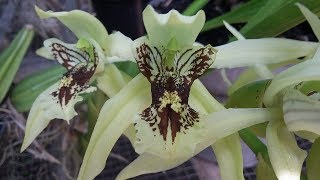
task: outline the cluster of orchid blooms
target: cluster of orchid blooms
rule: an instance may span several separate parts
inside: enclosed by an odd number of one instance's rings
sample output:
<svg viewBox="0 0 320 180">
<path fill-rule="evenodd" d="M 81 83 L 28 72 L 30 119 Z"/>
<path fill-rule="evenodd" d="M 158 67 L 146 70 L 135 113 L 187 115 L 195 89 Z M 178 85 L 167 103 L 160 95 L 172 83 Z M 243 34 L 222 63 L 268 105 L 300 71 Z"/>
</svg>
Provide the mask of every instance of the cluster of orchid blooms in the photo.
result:
<svg viewBox="0 0 320 180">
<path fill-rule="evenodd" d="M 147 34 L 133 41 L 119 32 L 108 34 L 105 28 L 94 16 L 82 11 L 59 12 L 43 11 L 36 7 L 36 11 L 41 18 L 55 17 L 65 25 L 78 37 L 77 44 L 68 44 L 54 38 L 45 40 L 41 55 L 57 60 L 67 71 L 60 80 L 39 95 L 32 107 L 28 117 L 24 141 L 21 150 L 25 150 L 53 118 L 63 119 L 69 122 L 77 113 L 74 108 L 75 104 L 84 99 L 79 95 L 92 92 L 98 88 L 111 98 L 106 101 L 101 110 L 84 157 L 78 178 L 86 180 L 95 178 L 104 168 L 108 155 L 119 137 L 124 134 L 128 137 L 135 150 L 140 156 L 119 173 L 117 179 L 127 179 L 143 174 L 163 171 L 178 166 L 209 146 L 214 149 L 219 165 L 222 179 L 244 179 L 241 148 L 238 131 L 257 124 L 267 122 L 266 135 L 269 156 L 271 164 L 278 179 L 299 179 L 303 162 L 306 157 L 306 152 L 297 146 L 293 133 L 306 137 L 312 141 L 320 135 L 320 105 L 318 93 L 308 96 L 299 92 L 299 86 L 303 81 L 320 80 L 320 49 L 318 43 L 276 38 L 254 39 L 244 39 L 239 32 L 225 22 L 226 26 L 239 40 L 217 47 L 205 46 L 195 41 L 205 22 L 205 15 L 202 10 L 193 16 L 184 16 L 173 10 L 166 14 L 159 14 L 149 5 L 143 12 L 143 19 Z M 266 89 L 261 108 L 226 108 L 214 99 L 198 79 L 209 68 L 223 69 L 247 66 L 254 68 L 260 76 L 272 78 L 270 86 Z M 141 73 L 132 78 L 119 70 L 113 63 L 121 61 L 135 61 Z M 269 70 L 266 65 L 291 61 L 304 56 L 306 60 L 291 67 L 276 75 Z M 318 39 L 320 38 L 320 19 L 299 3 L 298 6 L 311 25 Z"/>
</svg>

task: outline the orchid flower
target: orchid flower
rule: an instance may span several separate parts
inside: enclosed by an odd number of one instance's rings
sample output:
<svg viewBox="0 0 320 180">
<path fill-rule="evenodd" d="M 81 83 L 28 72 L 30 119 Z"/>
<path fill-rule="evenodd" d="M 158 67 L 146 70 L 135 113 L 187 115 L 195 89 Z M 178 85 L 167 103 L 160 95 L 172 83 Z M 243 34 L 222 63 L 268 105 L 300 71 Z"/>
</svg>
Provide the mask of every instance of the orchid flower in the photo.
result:
<svg viewBox="0 0 320 180">
<path fill-rule="evenodd" d="M 222 179 L 243 179 L 241 147 L 237 131 L 250 126 L 277 118 L 281 115 L 277 109 L 226 109 L 214 99 L 197 78 L 201 76 L 213 64 L 216 54 L 220 53 L 209 45 L 203 46 L 194 42 L 204 23 L 205 19 L 204 11 L 200 11 L 192 17 L 184 16 L 173 10 L 166 14 L 157 14 L 152 7 L 148 6 L 143 13 L 143 19 L 148 35 L 137 39 L 133 42 L 132 51 L 141 73 L 134 78 L 113 97 L 105 102 L 101 110 L 84 157 L 82 165 L 77 179 L 92 179 L 100 173 L 103 169 L 110 151 L 121 134 L 125 132 L 135 149 L 140 156 L 130 164 L 118 175 L 117 179 L 128 179 L 143 174 L 163 171 L 178 166 L 212 144 L 217 152 Z"/>
<path fill-rule="evenodd" d="M 123 77 L 121 73 L 114 65 L 109 63 L 109 60 L 116 61 L 123 59 L 133 58 L 130 49 L 132 43 L 131 39 L 126 37 L 119 32 L 114 33 L 109 36 L 103 25 L 93 16 L 85 12 L 77 10 L 69 12 L 45 12 L 35 6 L 36 13 L 42 18 L 56 17 L 69 28 L 71 29 L 78 38 L 77 44 L 68 44 L 54 38 L 48 39 L 44 42 L 44 47 L 37 51 L 43 56 L 57 60 L 60 64 L 66 68 L 67 72 L 63 74 L 60 80 L 51 86 L 39 95 L 33 104 L 28 117 L 27 122 L 25 136 L 21 150 L 22 151 L 27 148 L 36 137 L 49 123 L 53 118 L 63 119 L 69 122 L 77 113 L 74 109 L 75 104 L 83 100 L 80 95 L 91 92 L 96 90 L 96 87 L 90 86 L 90 83 L 97 79 L 97 87 L 111 97 L 127 82 Z M 104 86 L 107 82 L 108 87 Z"/>
<path fill-rule="evenodd" d="M 263 102 L 267 107 L 271 107 L 282 106 L 284 118 L 276 121 L 272 121 L 268 124 L 266 135 L 267 139 L 268 151 L 270 157 L 270 161 L 272 165 L 276 175 L 279 180 L 294 179 L 299 180 L 303 162 L 307 155 L 306 151 L 299 148 L 296 143 L 293 133 L 304 138 L 308 139 L 312 142 L 320 136 L 320 110 L 319 93 L 312 91 L 302 93 L 304 85 L 303 82 L 310 81 L 320 81 L 320 47 L 318 42 L 318 46 L 317 50 L 311 58 L 303 62 L 293 66 L 276 75 L 272 80 L 264 95 Z M 320 21 L 318 17 L 305 7 L 298 3 L 297 5 L 308 21 L 319 41 L 320 38 Z"/>
</svg>

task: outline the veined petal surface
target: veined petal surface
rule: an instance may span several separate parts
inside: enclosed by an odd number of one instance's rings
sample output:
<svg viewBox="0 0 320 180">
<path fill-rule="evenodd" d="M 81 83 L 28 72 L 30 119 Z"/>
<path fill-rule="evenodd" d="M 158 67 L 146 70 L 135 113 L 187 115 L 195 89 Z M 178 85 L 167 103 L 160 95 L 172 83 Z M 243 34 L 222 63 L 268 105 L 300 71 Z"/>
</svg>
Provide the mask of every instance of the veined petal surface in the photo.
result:
<svg viewBox="0 0 320 180">
<path fill-rule="evenodd" d="M 223 45 L 215 47 L 218 51 L 216 60 L 210 68 L 231 68 L 249 66 L 253 66 L 257 64 L 274 64 L 288 61 L 302 57 L 309 56 L 307 57 L 312 57 L 318 47 L 318 43 L 293 40 L 288 39 L 272 38 L 264 38 L 260 39 L 254 39 L 240 40 L 236 41 Z"/>
<path fill-rule="evenodd" d="M 268 148 L 268 152 L 270 159 L 272 165 L 276 175 L 279 180 L 300 180 L 300 175 L 302 167 L 303 162 L 307 155 L 306 151 L 299 148 L 295 139 L 293 133 L 289 132 L 284 122 L 280 119 L 276 119 L 269 122 L 266 133 L 267 144 Z"/>
<path fill-rule="evenodd" d="M 204 24 L 205 20 L 205 14 L 203 10 L 199 11 L 196 15 L 192 16 L 187 16 L 181 15 L 178 11 L 174 10 L 169 11 L 167 14 L 160 14 L 156 13 L 154 9 L 150 5 L 145 8 L 143 12 L 143 19 L 148 36 L 148 37 L 153 46 L 167 46 L 174 37 L 177 43 L 173 50 L 178 50 L 184 47 L 188 46 L 192 46 L 201 30 Z"/>
<path fill-rule="evenodd" d="M 46 12 L 35 6 L 35 10 L 40 18 L 46 18 L 55 17 L 58 19 L 72 31 L 79 39 L 82 38 L 93 39 L 99 43 L 99 44 L 102 48 L 106 48 L 107 46 L 107 39 L 108 33 L 105 28 L 99 20 L 92 15 L 86 12 L 78 10 L 75 10 L 68 12 L 65 11 L 59 12 L 46 11 Z"/>
<path fill-rule="evenodd" d="M 215 143 L 220 140 L 222 142 L 224 138 L 235 133 L 240 130 L 249 126 L 267 121 L 278 118 L 281 116 L 280 110 L 274 109 L 227 109 L 210 114 L 204 117 L 208 120 L 206 126 L 209 133 L 205 136 L 206 138 L 199 139 L 199 143 L 196 147 L 194 152 L 189 153 L 182 151 L 176 153 L 184 153 L 184 156 L 179 155 L 177 156 L 172 156 L 172 159 L 162 158 L 154 154 L 144 153 L 142 154 L 135 160 L 124 169 L 120 172 L 117 178 L 119 180 L 132 178 L 143 174 L 152 173 L 168 170 L 181 164 L 200 152 L 207 147 Z M 204 104 L 200 101 L 198 107 L 201 109 L 205 109 Z M 199 101 L 193 98 L 196 96 L 191 96 L 189 100 L 195 101 Z M 242 173 L 237 173 L 237 177 L 242 176 Z M 234 171 L 239 172 L 239 167 Z M 224 155 L 222 158 L 226 158 Z M 239 163 L 238 158 L 237 162 Z M 233 171 L 229 173 L 233 173 Z M 239 149 L 235 150 L 238 151 Z"/>
<path fill-rule="evenodd" d="M 96 89 L 92 87 L 84 90 L 85 91 L 78 92 L 78 95 L 72 98 L 64 108 L 60 105 L 58 97 L 52 95 L 59 87 L 60 81 L 51 86 L 46 90 L 39 95 L 33 104 L 30 111 L 27 121 L 24 140 L 20 151 L 24 151 L 41 132 L 42 130 L 46 128 L 50 121 L 56 118 L 59 119 L 63 119 L 68 121 L 74 117 L 77 113 L 74 109 L 75 104 L 83 100 L 80 94 L 92 92 Z"/>
</svg>

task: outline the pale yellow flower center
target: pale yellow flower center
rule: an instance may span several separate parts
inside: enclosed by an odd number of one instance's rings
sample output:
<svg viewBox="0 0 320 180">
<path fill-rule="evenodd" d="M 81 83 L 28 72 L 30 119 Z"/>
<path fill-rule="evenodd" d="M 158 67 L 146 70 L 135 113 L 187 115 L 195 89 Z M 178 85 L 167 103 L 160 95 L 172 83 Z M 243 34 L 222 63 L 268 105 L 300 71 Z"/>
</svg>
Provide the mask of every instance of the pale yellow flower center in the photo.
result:
<svg viewBox="0 0 320 180">
<path fill-rule="evenodd" d="M 177 91 L 171 92 L 165 91 L 162 97 L 159 99 L 161 103 L 160 108 L 159 106 L 160 111 L 169 104 L 171 105 L 171 109 L 178 113 L 182 111 L 181 104 L 181 99 L 178 95 Z"/>
</svg>

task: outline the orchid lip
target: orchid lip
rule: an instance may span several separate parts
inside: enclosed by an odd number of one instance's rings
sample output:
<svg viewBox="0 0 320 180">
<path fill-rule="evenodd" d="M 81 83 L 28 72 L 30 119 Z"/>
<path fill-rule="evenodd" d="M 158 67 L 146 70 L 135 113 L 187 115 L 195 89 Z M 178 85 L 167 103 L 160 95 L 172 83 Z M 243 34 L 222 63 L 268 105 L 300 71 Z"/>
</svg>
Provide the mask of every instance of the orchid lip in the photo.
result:
<svg viewBox="0 0 320 180">
<path fill-rule="evenodd" d="M 170 145 L 174 145 L 176 137 L 188 133 L 189 129 L 199 125 L 200 120 L 199 113 L 188 105 L 190 90 L 193 81 L 203 74 L 205 70 L 210 67 L 214 60 L 216 51 L 210 46 L 195 46 L 187 47 L 178 51 L 169 50 L 162 46 L 158 47 L 152 46 L 146 38 L 142 38 L 137 43 L 135 47 L 136 60 L 141 73 L 147 78 L 151 85 L 151 92 L 152 100 L 151 105 L 140 114 L 140 118 L 135 121 L 138 135 L 142 124 L 146 123 L 152 131 L 154 138 L 161 136 L 166 150 L 170 149 Z M 142 138 L 138 143 L 144 143 Z"/>
<path fill-rule="evenodd" d="M 77 94 L 83 91 L 89 87 L 89 82 L 94 74 L 98 64 L 99 60 L 98 55 L 94 47 L 92 45 L 92 49 L 78 49 L 75 45 L 69 44 L 64 43 L 58 40 L 51 40 L 44 43 L 47 48 L 52 52 L 54 58 L 68 70 L 63 76 L 60 81 L 60 83 L 57 91 L 55 91 L 51 94 L 53 97 L 57 97 L 59 102 L 62 107 L 67 105 L 72 98 Z M 80 40 L 84 41 L 87 43 L 89 42 L 82 39 Z"/>
</svg>

